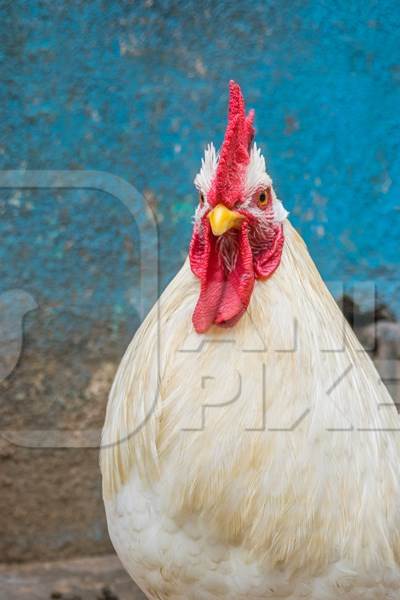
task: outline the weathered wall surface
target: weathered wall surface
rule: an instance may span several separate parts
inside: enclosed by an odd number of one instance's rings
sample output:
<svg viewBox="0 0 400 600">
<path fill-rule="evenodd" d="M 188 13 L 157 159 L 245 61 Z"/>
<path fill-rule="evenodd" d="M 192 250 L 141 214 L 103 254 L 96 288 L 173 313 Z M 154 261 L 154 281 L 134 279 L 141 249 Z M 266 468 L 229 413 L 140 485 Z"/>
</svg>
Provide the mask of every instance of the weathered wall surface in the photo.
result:
<svg viewBox="0 0 400 600">
<path fill-rule="evenodd" d="M 334 2 L 272 0 L 268 2 L 107 2 L 96 0 L 61 3 L 17 0 L 1 4 L 0 169 L 101 170 L 122 177 L 144 193 L 158 215 L 160 240 L 160 288 L 175 274 L 186 252 L 195 197 L 191 183 L 198 168 L 203 146 L 212 139 L 218 146 L 224 132 L 228 81 L 232 77 L 241 83 L 249 106 L 256 109 L 257 139 L 265 151 L 278 192 L 308 244 L 326 280 L 352 282 L 374 280 L 386 302 L 399 313 L 400 135 L 398 108 L 400 104 L 399 5 L 393 0 L 372 4 L 359 0 Z M 114 196 L 100 190 L 0 189 L 0 394 L 0 427 L 2 431 L 82 430 L 99 428 L 103 419 L 106 394 L 121 353 L 140 321 L 137 306 L 140 255 L 149 250 L 150 233 L 143 235 L 128 209 Z M 0 560 L 40 559 L 109 550 L 101 503 L 96 449 L 21 448 L 3 441 L 0 453 L 1 482 L 0 507 Z M 22 317 L 27 310 L 22 356 L 13 370 L 19 352 Z"/>
</svg>

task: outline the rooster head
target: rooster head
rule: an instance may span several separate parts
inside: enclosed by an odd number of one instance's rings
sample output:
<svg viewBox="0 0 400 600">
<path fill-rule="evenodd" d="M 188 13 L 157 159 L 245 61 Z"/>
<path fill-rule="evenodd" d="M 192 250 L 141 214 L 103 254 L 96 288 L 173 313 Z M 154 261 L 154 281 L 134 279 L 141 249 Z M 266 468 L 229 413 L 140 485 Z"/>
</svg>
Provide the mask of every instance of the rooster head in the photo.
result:
<svg viewBox="0 0 400 600">
<path fill-rule="evenodd" d="M 193 314 L 193 323 L 197 333 L 204 333 L 213 324 L 229 327 L 235 324 L 247 309 L 256 279 L 265 279 L 272 275 L 279 265 L 284 241 L 282 223 L 288 214 L 274 193 L 271 179 L 266 171 L 264 158 L 254 142 L 253 110 L 246 115 L 244 101 L 239 85 L 231 80 L 229 87 L 228 122 L 223 143 L 218 154 L 212 144 L 206 148 L 200 171 L 197 175 L 194 182 L 199 194 L 199 200 L 194 219 L 194 228 L 189 253 L 191 268 L 195 276 L 199 278 L 201 287 L 198 301 Z"/>
</svg>

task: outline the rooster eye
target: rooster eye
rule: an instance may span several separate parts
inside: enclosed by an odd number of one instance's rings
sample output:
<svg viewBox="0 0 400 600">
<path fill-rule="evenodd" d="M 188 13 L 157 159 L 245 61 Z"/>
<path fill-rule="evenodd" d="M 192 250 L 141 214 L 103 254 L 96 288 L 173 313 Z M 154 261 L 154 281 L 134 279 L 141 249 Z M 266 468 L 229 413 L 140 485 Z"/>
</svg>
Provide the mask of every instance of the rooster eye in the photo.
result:
<svg viewBox="0 0 400 600">
<path fill-rule="evenodd" d="M 203 206 L 205 201 L 204 199 L 204 195 L 205 194 L 201 193 L 199 195 L 199 200 L 200 206 Z"/>
<path fill-rule="evenodd" d="M 269 202 L 271 195 L 270 189 L 265 190 L 261 191 L 258 197 L 258 205 L 262 208 L 267 206 Z"/>
</svg>

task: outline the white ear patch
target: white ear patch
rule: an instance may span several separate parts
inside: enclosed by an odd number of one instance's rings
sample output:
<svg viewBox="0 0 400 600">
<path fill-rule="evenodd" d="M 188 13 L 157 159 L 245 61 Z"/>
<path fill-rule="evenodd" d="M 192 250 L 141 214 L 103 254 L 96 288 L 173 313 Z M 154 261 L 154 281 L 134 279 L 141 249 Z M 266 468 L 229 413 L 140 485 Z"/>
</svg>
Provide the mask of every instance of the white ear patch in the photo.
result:
<svg viewBox="0 0 400 600">
<path fill-rule="evenodd" d="M 265 159 L 255 142 L 250 150 L 250 159 L 246 175 L 245 191 L 246 201 L 250 202 L 251 199 L 256 192 L 266 187 L 271 187 L 272 192 L 274 215 L 274 222 L 282 222 L 287 217 L 288 213 L 283 206 L 279 199 L 277 198 L 272 186 L 272 180 L 266 171 Z"/>
<path fill-rule="evenodd" d="M 215 149 L 214 145 L 211 143 L 206 147 L 200 170 L 196 176 L 194 180 L 194 184 L 198 191 L 203 193 L 206 195 L 210 189 L 213 180 L 215 175 L 218 162 L 218 156 Z"/>
<path fill-rule="evenodd" d="M 284 221 L 287 217 L 289 213 L 288 212 L 284 207 L 281 201 L 277 198 L 276 197 L 274 192 L 273 197 L 273 201 L 274 215 L 276 222 L 280 222 Z"/>
</svg>

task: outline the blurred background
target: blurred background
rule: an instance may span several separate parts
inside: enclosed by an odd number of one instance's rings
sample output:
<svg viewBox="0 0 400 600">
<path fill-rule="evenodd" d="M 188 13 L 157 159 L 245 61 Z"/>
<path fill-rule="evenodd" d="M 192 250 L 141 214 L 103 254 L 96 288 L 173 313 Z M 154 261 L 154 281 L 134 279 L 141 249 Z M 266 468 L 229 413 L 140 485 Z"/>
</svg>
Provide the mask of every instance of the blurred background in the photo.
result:
<svg viewBox="0 0 400 600">
<path fill-rule="evenodd" d="M 221 143 L 226 123 L 228 81 L 235 78 L 241 85 L 249 108 L 256 109 L 257 140 L 264 152 L 278 194 L 304 238 L 322 274 L 337 297 L 345 292 L 345 308 L 355 312 L 350 299 L 358 289 L 356 311 L 368 344 L 370 323 L 378 318 L 386 323 L 378 349 L 370 347 L 376 358 L 398 358 L 399 345 L 400 285 L 399 233 L 400 229 L 400 9 L 397 1 L 366 2 L 362 0 L 257 0 L 236 2 L 72 0 L 68 2 L 14 0 L 0 2 L 0 67 L 1 71 L 0 170 L 97 170 L 121 177 L 137 189 L 155 211 L 159 225 L 160 291 L 174 275 L 186 257 L 196 196 L 192 182 L 207 142 Z M 106 192 L 83 189 L 0 189 L 0 394 L 0 532 L 0 583 L 12 599 L 25 597 L 8 575 L 12 564 L 106 555 L 111 552 L 102 506 L 96 443 L 87 448 L 26 447 L 17 432 L 52 430 L 98 430 L 102 425 L 107 394 L 117 365 L 141 318 L 137 308 L 140 253 L 146 252 L 146 236 L 140 235 L 131 213 L 119 199 Z M 371 312 L 375 285 L 380 300 L 379 316 Z M 48 598 L 45 587 L 37 598 Z"/>
</svg>

